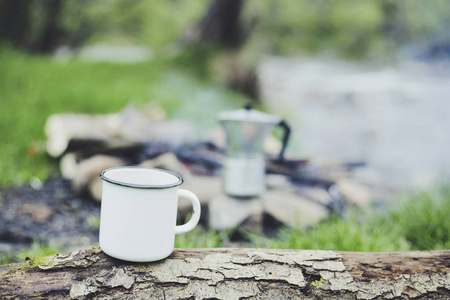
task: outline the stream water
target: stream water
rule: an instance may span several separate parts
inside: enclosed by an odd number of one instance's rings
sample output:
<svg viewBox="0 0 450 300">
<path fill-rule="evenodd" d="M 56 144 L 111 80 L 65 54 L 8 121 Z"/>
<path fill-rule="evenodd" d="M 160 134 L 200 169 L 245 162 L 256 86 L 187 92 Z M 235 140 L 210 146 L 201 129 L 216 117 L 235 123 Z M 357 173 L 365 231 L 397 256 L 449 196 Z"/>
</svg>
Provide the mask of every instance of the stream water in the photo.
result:
<svg viewBox="0 0 450 300">
<path fill-rule="evenodd" d="M 301 156 L 315 158 L 320 157 L 348 161 L 364 161 L 367 165 L 355 173 L 356 180 L 375 186 L 398 189 L 412 189 L 428 187 L 450 170 L 450 61 L 442 61 L 433 63 L 415 60 L 406 60 L 387 65 L 376 65 L 364 63 L 353 63 L 327 59 L 285 58 L 270 58 L 260 65 L 259 72 L 261 82 L 263 101 L 272 111 L 282 115 L 290 122 L 293 128 L 293 139 L 289 151 Z"/>
</svg>

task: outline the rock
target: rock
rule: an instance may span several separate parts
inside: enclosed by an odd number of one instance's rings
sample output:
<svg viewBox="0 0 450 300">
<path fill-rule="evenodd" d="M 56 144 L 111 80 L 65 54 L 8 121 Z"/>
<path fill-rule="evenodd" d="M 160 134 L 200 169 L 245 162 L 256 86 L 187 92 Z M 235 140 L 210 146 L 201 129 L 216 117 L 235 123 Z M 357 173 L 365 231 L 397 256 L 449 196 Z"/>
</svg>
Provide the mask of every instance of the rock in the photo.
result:
<svg viewBox="0 0 450 300">
<path fill-rule="evenodd" d="M 42 188 L 43 184 L 41 180 L 37 177 L 34 177 L 30 179 L 29 183 L 30 187 L 31 187 L 35 190 L 40 190 Z"/>
<path fill-rule="evenodd" d="M 329 216 L 329 211 L 324 205 L 301 196 L 292 191 L 279 189 L 269 190 L 259 197 L 251 198 L 236 198 L 221 194 L 214 197 L 209 204 L 209 224 L 212 228 L 220 230 L 232 229 L 245 224 L 246 228 L 254 232 L 260 232 L 263 225 L 263 213 L 269 214 L 273 218 L 282 223 L 293 227 L 304 228 L 313 225 Z"/>
<path fill-rule="evenodd" d="M 221 230 L 232 229 L 237 227 L 249 218 L 253 216 L 256 218 L 260 218 L 263 213 L 263 206 L 260 198 L 236 198 L 223 194 L 218 194 L 210 201 L 209 208 L 209 225 L 214 229 Z"/>
<path fill-rule="evenodd" d="M 321 204 L 324 205 L 328 205 L 333 201 L 332 197 L 327 191 L 325 188 L 319 186 L 303 185 L 297 185 L 295 188 L 296 191 L 300 196 Z"/>
<path fill-rule="evenodd" d="M 242 235 L 243 232 L 249 232 L 255 234 L 261 235 L 264 234 L 266 218 L 265 218 L 264 214 L 257 213 L 249 216 L 239 225 L 239 229 L 243 231 L 239 232 L 235 232 L 237 233 L 237 239 L 246 239 L 245 233 Z"/>
<path fill-rule="evenodd" d="M 47 222 L 53 215 L 53 211 L 47 206 L 43 204 L 32 204 L 28 203 L 23 205 L 19 212 L 21 214 L 30 214 L 32 217 L 34 222 L 38 224 L 42 224 Z"/>
<path fill-rule="evenodd" d="M 127 164 L 124 161 L 116 157 L 109 156 L 105 155 L 95 155 L 90 158 L 85 160 L 80 163 L 77 171 L 75 176 L 73 180 L 73 185 L 75 189 L 79 194 L 87 190 L 91 193 L 91 195 L 95 200 L 100 201 L 101 199 L 101 184 L 98 183 L 102 181 L 99 176 L 102 171 L 109 168 L 123 166 Z"/>
<path fill-rule="evenodd" d="M 368 188 L 361 184 L 353 180 L 349 179 L 343 179 L 337 180 L 336 185 L 347 201 L 353 204 L 360 206 L 366 206 L 372 201 L 371 194 Z"/>
<path fill-rule="evenodd" d="M 329 212 L 323 205 L 300 196 L 292 192 L 281 190 L 267 190 L 265 194 L 262 195 L 260 200 L 263 206 L 264 211 L 272 216 L 276 219 L 281 222 L 297 228 L 305 228 L 314 224 L 315 224 L 329 216 Z"/>
</svg>

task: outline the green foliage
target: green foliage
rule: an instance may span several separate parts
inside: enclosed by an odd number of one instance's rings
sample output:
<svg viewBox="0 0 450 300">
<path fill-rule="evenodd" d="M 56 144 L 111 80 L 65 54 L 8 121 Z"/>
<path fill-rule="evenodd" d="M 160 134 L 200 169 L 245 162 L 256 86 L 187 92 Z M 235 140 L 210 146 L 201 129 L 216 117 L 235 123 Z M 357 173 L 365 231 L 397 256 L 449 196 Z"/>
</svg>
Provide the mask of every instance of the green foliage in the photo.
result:
<svg viewBox="0 0 450 300">
<path fill-rule="evenodd" d="M 359 220 L 355 212 L 345 219 L 333 217 L 308 229 L 304 230 L 288 227 L 281 229 L 277 238 L 267 239 L 257 236 L 251 234 L 251 239 L 258 247 L 262 247 L 286 249 L 315 249 L 328 250 L 351 251 L 399 251 L 408 250 L 408 245 L 403 238 L 395 232 L 391 231 L 386 227 L 376 218 L 364 222 Z"/>
<path fill-rule="evenodd" d="M 438 37 L 445 33 L 445 24 L 449 22 L 450 4 L 444 0 L 433 0 L 429 1 L 413 0 L 408 1 L 376 0 L 359 1 L 351 0 L 320 0 L 316 1 L 302 0 L 272 0 L 270 1 L 252 1 L 252 9 L 258 11 L 260 18 L 257 33 L 261 41 L 275 52 L 287 54 L 303 51 L 311 53 L 332 51 L 345 57 L 364 57 L 382 54 L 387 55 L 396 45 L 428 39 L 432 36 Z"/>
<path fill-rule="evenodd" d="M 312 282 L 311 282 L 310 286 L 314 287 L 318 289 L 319 289 L 324 282 L 324 279 L 322 278 L 319 279 L 321 280 L 316 280 Z"/>
<path fill-rule="evenodd" d="M 54 255 L 61 252 L 65 250 L 61 245 L 53 241 L 47 242 L 40 241 L 37 239 L 29 246 L 30 247 L 14 253 L 0 253 L 0 265 L 9 264 L 15 262 L 23 262 L 29 259 L 29 264 L 26 265 L 27 268 L 32 267 L 38 264 L 45 262 L 45 260 L 40 259 L 45 256 Z"/>
<path fill-rule="evenodd" d="M 0 265 L 2 265 L 9 264 L 13 262 L 13 255 L 10 253 L 0 253 Z"/>
<path fill-rule="evenodd" d="M 200 225 L 193 230 L 187 233 L 179 235 L 176 235 L 175 244 L 175 248 L 213 248 L 224 247 L 224 243 L 222 238 L 219 232 L 214 230 L 206 230 Z"/>
<path fill-rule="evenodd" d="M 159 48 L 172 43 L 180 37 L 180 33 L 189 26 L 193 25 L 202 15 L 208 2 L 207 0 L 195 1 L 124 0 L 108 0 L 86 1 L 81 5 L 79 0 L 70 0 L 65 2 L 61 20 L 62 26 L 66 31 L 75 35 L 79 35 L 84 29 L 93 32 L 89 42 L 104 41 L 116 41 L 121 43 L 125 42 L 149 45 L 154 48 Z"/>
<path fill-rule="evenodd" d="M 26 249 L 19 251 L 14 257 L 14 261 L 19 262 L 25 261 L 26 258 L 31 258 L 47 256 L 56 254 L 63 250 L 62 246 L 52 241 L 48 242 L 43 242 L 38 240 L 34 240 L 30 247 Z"/>
<path fill-rule="evenodd" d="M 419 250 L 427 250 L 450 249 L 450 187 L 447 183 L 429 191 L 424 191 L 411 195 L 393 207 L 389 215 L 392 225 L 410 244 L 412 249 Z"/>
<path fill-rule="evenodd" d="M 357 58 L 391 54 L 397 45 L 418 42 L 431 39 L 448 38 L 446 29 L 450 18 L 450 3 L 445 0 L 410 0 L 406 1 L 384 0 L 367 0 L 363 1 L 347 0 L 271 0 L 263 1 L 244 1 L 244 24 L 250 19 L 257 20 L 256 33 L 252 38 L 258 40 L 253 52 L 256 56 L 264 49 L 273 53 L 290 54 L 304 51 L 308 53 L 333 52 L 346 57 Z M 91 43 L 101 42 L 127 44 L 138 44 L 150 46 L 157 52 L 168 52 L 176 41 L 180 41 L 203 17 L 212 0 L 189 1 L 127 0 L 67 0 L 62 3 L 62 9 L 57 18 L 57 29 L 64 33 L 64 42 L 71 45 L 79 46 L 86 42 Z M 49 13 L 48 5 L 40 1 L 30 1 L 30 30 L 27 40 L 43 39 L 45 20 Z"/>
</svg>

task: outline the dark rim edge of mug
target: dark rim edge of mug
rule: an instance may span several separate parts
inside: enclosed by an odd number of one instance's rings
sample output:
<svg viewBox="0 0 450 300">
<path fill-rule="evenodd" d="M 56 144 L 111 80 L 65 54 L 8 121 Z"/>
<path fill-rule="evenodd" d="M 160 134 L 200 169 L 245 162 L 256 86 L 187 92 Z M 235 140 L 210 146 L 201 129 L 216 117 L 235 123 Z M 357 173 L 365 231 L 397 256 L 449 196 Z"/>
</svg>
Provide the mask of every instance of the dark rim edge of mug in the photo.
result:
<svg viewBox="0 0 450 300">
<path fill-rule="evenodd" d="M 155 168 L 150 168 L 134 166 L 125 166 L 121 167 L 117 167 L 109 168 L 101 172 L 100 175 L 101 179 L 107 182 L 121 186 L 143 189 L 165 189 L 180 186 L 183 182 L 183 178 L 179 175 L 175 173 L 171 172 L 167 170 Z M 151 170 L 166 173 L 175 176 L 179 180 L 173 184 L 161 185 L 145 185 L 128 183 L 111 179 L 104 174 L 110 171 L 117 170 L 120 169 L 134 169 Z"/>
</svg>

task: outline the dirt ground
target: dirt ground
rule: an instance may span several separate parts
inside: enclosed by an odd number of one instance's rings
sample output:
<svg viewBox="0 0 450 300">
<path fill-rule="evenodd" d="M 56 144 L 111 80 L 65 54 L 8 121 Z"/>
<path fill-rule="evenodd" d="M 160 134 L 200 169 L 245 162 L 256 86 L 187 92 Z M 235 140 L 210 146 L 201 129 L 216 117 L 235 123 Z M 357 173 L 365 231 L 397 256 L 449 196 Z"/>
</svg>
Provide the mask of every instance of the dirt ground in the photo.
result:
<svg viewBox="0 0 450 300">
<path fill-rule="evenodd" d="M 28 247 L 35 241 L 47 242 L 52 241 L 66 250 L 73 250 L 93 245 L 98 244 L 98 228 L 100 212 L 100 205 L 88 198 L 77 195 L 73 190 L 70 182 L 61 178 L 51 178 L 41 188 L 37 190 L 28 185 L 17 187 L 12 187 L 1 190 L 0 213 L 0 253 L 10 253 Z"/>
</svg>

